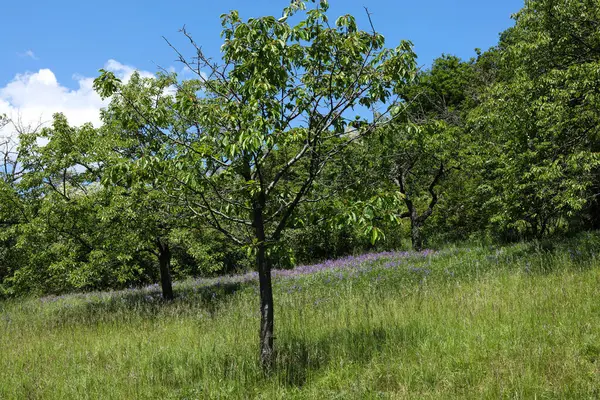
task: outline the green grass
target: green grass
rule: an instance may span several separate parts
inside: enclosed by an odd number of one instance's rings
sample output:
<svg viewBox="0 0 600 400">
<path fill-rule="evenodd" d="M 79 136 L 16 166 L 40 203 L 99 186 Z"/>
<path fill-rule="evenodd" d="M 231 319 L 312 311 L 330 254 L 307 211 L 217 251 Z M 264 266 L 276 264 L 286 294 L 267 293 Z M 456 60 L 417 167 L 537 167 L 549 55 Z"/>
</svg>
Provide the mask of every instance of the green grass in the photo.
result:
<svg viewBox="0 0 600 400">
<path fill-rule="evenodd" d="M 257 364 L 258 307 L 255 283 L 197 287 L 191 281 L 177 286 L 181 297 L 167 305 L 146 290 L 0 302 L 0 399 L 79 399 L 312 398 L 318 399 L 413 398 L 600 398 L 600 275 L 600 236 L 588 234 L 560 244 L 544 243 L 520 244 L 503 248 L 481 247 L 447 249 L 428 257 L 413 256 L 394 268 L 384 268 L 384 261 L 376 261 L 356 274 L 331 272 L 275 280 L 277 361 L 275 372 L 265 377 Z"/>
</svg>

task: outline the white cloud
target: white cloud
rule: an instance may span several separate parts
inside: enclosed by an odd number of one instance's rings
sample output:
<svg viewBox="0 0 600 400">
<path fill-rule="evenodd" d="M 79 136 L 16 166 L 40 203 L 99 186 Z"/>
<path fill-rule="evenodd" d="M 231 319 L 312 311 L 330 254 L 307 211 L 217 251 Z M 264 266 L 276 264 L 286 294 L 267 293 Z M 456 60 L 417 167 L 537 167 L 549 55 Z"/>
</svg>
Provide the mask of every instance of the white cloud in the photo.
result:
<svg viewBox="0 0 600 400">
<path fill-rule="evenodd" d="M 123 64 L 115 60 L 111 59 L 105 64 L 104 69 L 114 72 L 119 78 L 125 82 L 127 82 L 135 71 L 139 72 L 141 77 L 154 77 L 153 73 L 147 71 L 139 70 L 131 66 Z"/>
<path fill-rule="evenodd" d="M 197 71 L 191 69 L 187 66 L 184 66 L 179 74 L 180 77 L 184 79 L 198 79 L 198 75 Z M 208 75 L 203 71 L 200 71 L 200 74 L 203 79 L 208 79 Z"/>
<path fill-rule="evenodd" d="M 100 125 L 99 110 L 108 104 L 108 100 L 102 100 L 93 89 L 93 83 L 94 77 L 87 77 L 75 74 L 73 78 L 77 83 L 77 89 L 69 88 L 60 83 L 51 69 L 41 69 L 35 73 L 27 72 L 16 75 L 13 80 L 0 87 L 0 114 L 6 114 L 9 118 L 20 119 L 24 125 L 35 125 L 40 121 L 47 123 L 51 120 L 54 113 L 60 112 L 64 113 L 72 125 L 80 125 L 87 122 L 91 122 L 96 126 Z M 104 68 L 112 72 L 126 83 L 136 69 L 131 66 L 123 64 L 111 59 L 105 64 Z M 0 136 L 8 136 L 8 126 L 0 130 Z M 139 71 L 143 77 L 153 77 L 154 75 L 147 71 Z"/>
<path fill-rule="evenodd" d="M 21 57 L 26 57 L 30 58 L 34 60 L 39 60 L 39 59 L 32 50 L 27 50 L 27 51 L 17 54 Z"/>
</svg>

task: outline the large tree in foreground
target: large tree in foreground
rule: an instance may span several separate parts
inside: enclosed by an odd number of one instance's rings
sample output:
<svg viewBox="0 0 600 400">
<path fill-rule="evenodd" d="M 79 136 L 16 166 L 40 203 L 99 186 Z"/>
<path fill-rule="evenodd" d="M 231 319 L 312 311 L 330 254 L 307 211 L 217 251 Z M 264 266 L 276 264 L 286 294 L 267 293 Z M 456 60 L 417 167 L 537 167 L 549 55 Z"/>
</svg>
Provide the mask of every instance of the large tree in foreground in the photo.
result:
<svg viewBox="0 0 600 400">
<path fill-rule="evenodd" d="M 294 221 L 296 209 L 303 203 L 319 201 L 320 197 L 313 189 L 314 182 L 327 164 L 336 162 L 352 144 L 393 118 L 399 107 L 396 98 L 397 90 L 415 75 L 415 56 L 408 41 L 393 49 L 385 49 L 383 36 L 373 30 L 367 32 L 359 30 L 353 17 L 345 14 L 332 23 L 327 18 L 328 2 L 323 0 L 307 11 L 306 1 L 294 1 L 283 12 L 283 18 L 265 17 L 243 21 L 235 11 L 222 16 L 223 34 L 222 63 L 213 62 L 184 30 L 196 53 L 189 59 L 180 53 L 180 60 L 196 75 L 196 79 L 183 82 L 175 80 L 176 93 L 165 92 L 152 101 L 135 96 L 110 73 L 104 71 L 96 81 L 96 88 L 104 96 L 113 95 L 113 111 L 137 121 L 140 134 L 162 135 L 166 139 L 158 152 L 171 152 L 171 158 L 149 156 L 135 164 L 141 169 L 157 171 L 169 178 L 172 196 L 176 197 L 203 222 L 255 255 L 260 287 L 260 356 L 263 367 L 269 370 L 274 358 L 274 316 L 271 271 L 272 261 L 280 251 L 282 232 Z M 172 123 L 166 123 L 168 112 L 175 116 Z"/>
</svg>

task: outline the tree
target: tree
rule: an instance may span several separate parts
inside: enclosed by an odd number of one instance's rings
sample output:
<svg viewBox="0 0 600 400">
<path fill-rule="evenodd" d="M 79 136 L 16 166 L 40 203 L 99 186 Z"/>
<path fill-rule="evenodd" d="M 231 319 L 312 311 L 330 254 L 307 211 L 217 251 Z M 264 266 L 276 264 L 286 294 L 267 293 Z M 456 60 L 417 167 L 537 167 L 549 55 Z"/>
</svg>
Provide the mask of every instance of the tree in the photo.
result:
<svg viewBox="0 0 600 400">
<path fill-rule="evenodd" d="M 600 24 L 600 6 L 596 0 L 574 1 L 532 0 L 515 16 L 516 24 L 502 35 L 502 41 L 494 51 L 500 72 L 496 81 L 483 93 L 481 104 L 470 113 L 470 126 L 479 136 L 480 150 L 486 161 L 481 166 L 487 170 L 487 179 L 483 187 L 491 194 L 485 206 L 494 211 L 491 221 L 499 229 L 520 236 L 539 236 L 554 232 L 567 224 L 569 220 L 597 201 L 597 185 L 600 165 L 599 146 L 600 97 L 597 92 L 600 79 L 600 37 L 597 29 Z"/>
<path fill-rule="evenodd" d="M 371 219 L 380 219 L 385 215 L 395 216 L 397 220 L 405 218 L 410 221 L 410 233 L 413 250 L 421 250 L 423 246 L 422 228 L 433 213 L 439 201 L 444 182 L 460 166 L 465 155 L 462 138 L 464 134 L 462 115 L 472 74 L 472 65 L 452 56 L 444 56 L 435 60 L 430 70 L 420 73 L 412 84 L 403 86 L 401 94 L 405 105 L 402 116 L 378 130 L 378 134 L 364 140 L 362 151 L 358 153 L 359 162 L 354 163 L 352 177 L 357 183 L 355 190 L 363 200 L 370 198 L 380 199 L 382 190 L 387 193 L 387 202 L 372 205 L 369 214 L 377 217 Z"/>
<path fill-rule="evenodd" d="M 20 117 L 14 119 L 10 119 L 0 114 L 0 129 L 5 128 L 8 133 L 0 138 L 0 156 L 2 160 L 2 167 L 0 171 L 0 225 L 1 229 L 0 234 L 0 296 L 13 293 L 4 281 L 11 277 L 24 263 L 25 253 L 18 248 L 18 238 L 22 231 L 22 225 L 30 219 L 32 206 L 35 202 L 35 197 L 29 193 L 22 191 L 20 182 L 25 172 L 22 162 L 22 155 L 19 149 L 18 136 L 28 133 L 34 133 L 39 131 L 41 124 L 35 125 L 25 125 Z"/>
<path fill-rule="evenodd" d="M 165 173 L 162 169 L 167 165 L 174 155 L 174 150 L 167 138 L 154 128 L 176 124 L 172 98 L 163 94 L 174 81 L 169 76 L 160 76 L 155 79 L 141 77 L 136 72 L 127 84 L 121 87 L 121 97 L 113 100 L 107 109 L 103 110 L 102 117 L 104 124 L 100 131 L 103 143 L 100 145 L 104 150 L 101 157 L 107 173 L 102 177 L 102 181 L 111 193 L 110 205 L 104 210 L 103 216 L 130 234 L 130 242 L 136 243 L 135 251 L 151 253 L 158 261 L 163 298 L 169 300 L 174 298 L 171 269 L 172 252 L 171 233 L 185 224 L 185 208 L 173 201 L 168 192 L 169 181 L 164 179 Z M 143 111 L 144 115 L 153 114 L 153 127 L 149 130 L 145 121 L 140 119 L 138 114 Z M 137 107 L 134 114 L 128 115 L 124 111 L 132 104 Z M 123 253 L 127 254 L 127 249 L 123 247 L 124 242 L 112 243 L 117 248 L 121 248 Z M 153 168 L 144 168 L 151 162 Z M 129 103 L 134 97 L 136 103 Z"/>
<path fill-rule="evenodd" d="M 110 280 L 110 274 L 100 268 L 91 268 L 98 243 L 102 240 L 105 230 L 101 225 L 98 212 L 104 202 L 103 195 L 98 184 L 101 166 L 96 163 L 95 152 L 96 130 L 89 124 L 76 128 L 70 127 L 63 114 L 55 114 L 52 125 L 38 131 L 24 132 L 19 135 L 19 154 L 23 172 L 18 183 L 19 191 L 30 199 L 27 209 L 28 218 L 20 223 L 17 247 L 24 252 L 22 265 L 11 278 L 13 286 L 20 291 L 53 292 L 96 287 L 101 281 Z"/>
<path fill-rule="evenodd" d="M 387 136 L 383 143 L 385 149 L 382 160 L 389 179 L 396 185 L 407 211 L 400 214 L 399 218 L 408 218 L 410 222 L 412 246 L 414 250 L 422 251 L 423 239 L 421 231 L 424 223 L 432 214 L 439 199 L 439 187 L 448 172 L 458 165 L 456 158 L 452 157 L 454 150 L 458 150 L 457 141 L 450 128 L 444 125 L 430 125 L 426 127 L 406 125 L 394 128 L 400 131 Z M 420 205 L 424 202 L 423 211 L 419 211 Z"/>
<path fill-rule="evenodd" d="M 469 98 L 468 92 L 473 74 L 471 65 L 454 56 L 444 55 L 434 61 L 431 69 L 420 74 L 418 80 L 404 89 L 403 98 L 406 103 L 407 123 L 388 127 L 384 139 L 384 163 L 391 179 L 399 189 L 407 209 L 401 216 L 410 220 L 412 245 L 415 250 L 421 250 L 423 242 L 421 231 L 423 225 L 432 214 L 439 200 L 440 194 L 440 187 L 450 172 L 457 170 L 462 164 L 465 153 L 463 148 L 464 136 L 462 113 Z M 423 212 L 418 211 L 418 202 L 426 202 Z"/>
<path fill-rule="evenodd" d="M 104 245 L 113 255 L 118 254 L 123 258 L 134 260 L 140 257 L 142 253 L 150 254 L 155 257 L 158 264 L 162 296 L 166 300 L 174 299 L 171 267 L 173 254 L 172 234 L 185 220 L 185 216 L 177 205 L 172 204 L 167 196 L 154 185 L 142 185 L 134 183 L 127 186 L 111 185 L 105 188 L 109 193 L 107 203 L 98 211 L 110 231 L 114 233 L 107 237 Z"/>
<path fill-rule="evenodd" d="M 20 266 L 7 281 L 15 292 L 59 293 L 74 290 L 85 290 L 121 287 L 128 284 L 145 282 L 152 273 L 150 263 L 140 249 L 147 249 L 149 240 L 154 247 L 155 236 L 148 240 L 147 235 L 154 234 L 151 218 L 144 216 L 145 206 L 157 197 L 147 196 L 143 201 L 131 203 L 132 194 L 126 197 L 120 187 L 104 187 L 100 183 L 105 171 L 111 164 L 111 157 L 119 152 L 118 142 L 102 129 L 97 129 L 89 124 L 73 128 L 62 114 L 55 114 L 52 125 L 39 131 L 23 132 L 19 137 L 20 175 L 16 190 L 20 193 L 25 217 L 20 219 L 17 232 L 12 233 L 16 248 L 20 250 Z"/>
<path fill-rule="evenodd" d="M 243 21 L 235 11 L 222 16 L 223 33 L 222 64 L 212 62 L 184 29 L 196 53 L 189 61 L 180 52 L 180 60 L 196 75 L 196 79 L 183 82 L 171 81 L 177 88 L 175 94 L 163 93 L 154 104 L 143 104 L 109 72 L 104 71 L 94 84 L 101 95 L 114 97 L 120 115 L 138 122 L 140 135 L 156 135 L 165 138 L 159 150 L 172 152 L 171 160 L 150 155 L 136 165 L 146 171 L 163 171 L 173 186 L 171 192 L 204 223 L 254 254 L 260 287 L 260 358 L 264 369 L 269 370 L 273 363 L 274 316 L 271 277 L 272 260 L 281 249 L 281 235 L 292 221 L 299 204 L 319 201 L 319 195 L 312 190 L 314 182 L 328 163 L 335 163 L 351 145 L 390 119 L 399 109 L 393 95 L 415 74 L 415 56 L 408 41 L 393 50 L 384 49 L 384 37 L 375 32 L 360 31 L 351 15 L 341 16 L 331 26 L 327 17 L 328 3 L 323 0 L 307 11 L 305 1 L 294 1 L 284 9 L 283 18 L 265 17 Z M 169 110 L 175 118 L 170 122 L 161 110 Z M 378 116 L 370 120 L 360 115 L 368 112 Z M 305 18 L 292 25 L 302 12 Z"/>
</svg>

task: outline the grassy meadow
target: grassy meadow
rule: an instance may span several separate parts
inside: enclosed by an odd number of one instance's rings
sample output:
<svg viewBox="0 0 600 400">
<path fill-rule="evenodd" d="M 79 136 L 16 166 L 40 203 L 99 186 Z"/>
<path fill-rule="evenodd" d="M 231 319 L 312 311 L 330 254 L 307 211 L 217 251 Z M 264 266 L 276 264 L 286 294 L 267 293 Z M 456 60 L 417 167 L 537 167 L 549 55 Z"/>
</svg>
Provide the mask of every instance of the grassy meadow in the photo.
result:
<svg viewBox="0 0 600 400">
<path fill-rule="evenodd" d="M 0 399 L 202 399 L 206 398 L 423 399 L 454 398 L 600 398 L 600 255 L 600 235 L 585 234 L 566 241 L 522 243 L 504 247 L 469 246 L 417 253 L 386 253 L 358 256 L 277 273 L 275 281 L 277 363 L 274 372 L 264 376 L 258 364 L 258 306 L 257 283 L 252 275 L 182 282 L 176 284 L 177 299 L 169 304 L 161 301 L 158 286 L 115 292 L 13 300 L 0 303 Z"/>
</svg>

